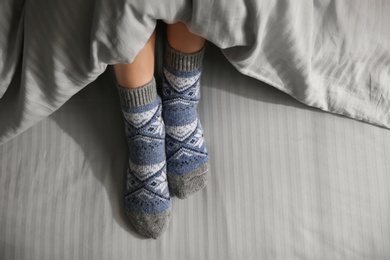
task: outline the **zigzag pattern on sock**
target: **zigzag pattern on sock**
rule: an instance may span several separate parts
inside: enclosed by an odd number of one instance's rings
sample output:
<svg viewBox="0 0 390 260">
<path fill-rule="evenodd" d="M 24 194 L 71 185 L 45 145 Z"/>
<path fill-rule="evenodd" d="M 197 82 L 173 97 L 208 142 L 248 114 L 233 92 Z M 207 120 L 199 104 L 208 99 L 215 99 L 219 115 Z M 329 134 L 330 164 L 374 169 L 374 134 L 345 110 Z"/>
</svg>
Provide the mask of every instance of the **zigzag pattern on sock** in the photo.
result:
<svg viewBox="0 0 390 260">
<path fill-rule="evenodd" d="M 168 66 L 164 66 L 163 71 L 164 75 L 162 95 L 163 99 L 163 115 L 166 128 L 166 143 L 167 169 L 168 173 L 172 173 L 178 175 L 184 175 L 193 171 L 208 162 L 208 155 L 204 140 L 202 127 L 198 119 L 196 110 L 200 99 L 200 95 L 199 84 L 201 72 L 201 68 L 191 72 L 186 72 L 178 71 Z"/>
<path fill-rule="evenodd" d="M 126 194 L 125 195 L 127 209 L 137 212 L 149 214 L 158 214 L 168 209 L 171 205 L 167 181 L 165 156 L 164 152 L 155 152 L 158 151 L 164 151 L 165 143 L 165 130 L 161 115 L 162 108 L 159 96 L 154 102 L 142 107 L 123 107 L 122 109 L 125 119 L 126 131 L 129 147 L 129 166 L 127 172 Z"/>
</svg>

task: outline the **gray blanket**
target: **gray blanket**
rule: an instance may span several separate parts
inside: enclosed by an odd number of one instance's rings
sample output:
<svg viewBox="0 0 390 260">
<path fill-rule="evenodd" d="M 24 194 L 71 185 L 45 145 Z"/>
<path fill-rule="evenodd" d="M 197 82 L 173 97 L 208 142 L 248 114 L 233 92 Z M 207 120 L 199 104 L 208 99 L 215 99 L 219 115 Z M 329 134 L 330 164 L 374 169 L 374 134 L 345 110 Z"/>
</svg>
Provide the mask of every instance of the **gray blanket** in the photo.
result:
<svg viewBox="0 0 390 260">
<path fill-rule="evenodd" d="M 4 143 L 55 111 L 73 95 L 97 78 L 110 64 L 131 62 L 149 37 L 159 19 L 169 23 L 184 21 L 191 30 L 217 45 L 228 59 L 240 72 L 265 82 L 289 94 L 301 102 L 330 112 L 344 115 L 378 125 L 390 128 L 390 31 L 387 26 L 390 22 L 390 2 L 354 0 L 344 1 L 292 1 L 278 0 L 270 1 L 248 0 L 227 1 L 171 0 L 119 0 L 115 1 L 103 0 L 35 0 L 25 1 L 3 0 L 0 6 L 0 144 Z"/>
</svg>

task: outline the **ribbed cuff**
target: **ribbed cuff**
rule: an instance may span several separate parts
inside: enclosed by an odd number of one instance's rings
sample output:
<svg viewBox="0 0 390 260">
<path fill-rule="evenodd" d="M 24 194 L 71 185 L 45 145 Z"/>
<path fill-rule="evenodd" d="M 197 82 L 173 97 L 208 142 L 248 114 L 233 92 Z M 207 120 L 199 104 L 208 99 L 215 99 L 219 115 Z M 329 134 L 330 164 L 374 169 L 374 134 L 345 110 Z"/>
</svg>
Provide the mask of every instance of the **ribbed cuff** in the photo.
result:
<svg viewBox="0 0 390 260">
<path fill-rule="evenodd" d="M 202 49 L 197 52 L 193 53 L 184 53 L 177 50 L 173 48 L 167 43 L 166 44 L 165 57 L 165 61 L 168 66 L 174 69 L 182 71 L 189 72 L 199 69 L 202 65 L 205 47 L 202 48 Z"/>
<path fill-rule="evenodd" d="M 148 83 L 140 87 L 132 89 L 128 88 L 124 88 L 117 84 L 117 87 L 120 99 L 121 104 L 128 107 L 137 107 L 144 106 L 153 102 L 156 98 L 157 94 L 155 78 L 153 76 L 153 79 Z"/>
</svg>

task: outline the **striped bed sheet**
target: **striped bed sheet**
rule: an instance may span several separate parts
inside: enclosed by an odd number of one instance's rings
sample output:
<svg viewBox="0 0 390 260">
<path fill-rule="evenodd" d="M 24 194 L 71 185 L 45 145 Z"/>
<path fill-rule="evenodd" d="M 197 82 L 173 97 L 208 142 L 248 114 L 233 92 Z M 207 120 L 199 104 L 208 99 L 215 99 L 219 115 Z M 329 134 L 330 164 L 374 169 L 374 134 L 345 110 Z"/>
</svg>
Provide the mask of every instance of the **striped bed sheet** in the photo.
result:
<svg viewBox="0 0 390 260">
<path fill-rule="evenodd" d="M 390 192 L 389 188 L 390 178 L 390 133 L 387 129 L 332 114 L 304 105 L 288 95 L 264 83 L 238 73 L 216 46 L 208 45 L 207 49 L 199 110 L 209 148 L 212 174 L 207 187 L 186 200 L 173 199 L 173 219 L 166 233 L 159 240 L 143 239 L 136 234 L 126 218 L 124 204 L 125 173 L 128 149 L 125 140 L 122 117 L 110 67 L 92 83 L 75 95 L 55 112 L 8 142 L 0 146 L 0 259 L 8 260 L 33 259 L 140 259 L 170 259 L 241 259 L 390 259 Z"/>
<path fill-rule="evenodd" d="M 5 0 L 0 3 L 0 259 L 265 259 L 390 259 L 390 253 L 390 174 L 390 87 L 390 2 L 357 0 L 289 1 L 280 0 L 268 1 L 248 0 L 203 2 L 199 0 L 116 0 L 84 0 L 80 1 L 44 0 Z M 186 200 L 174 199 L 172 224 L 160 240 L 144 240 L 135 233 L 124 214 L 123 199 L 128 149 L 126 145 L 118 97 L 113 84 L 112 63 L 130 63 L 152 33 L 157 21 L 169 23 L 184 21 L 192 32 L 199 34 L 211 42 L 207 49 L 199 110 L 209 149 L 212 174 L 207 188 Z"/>
</svg>

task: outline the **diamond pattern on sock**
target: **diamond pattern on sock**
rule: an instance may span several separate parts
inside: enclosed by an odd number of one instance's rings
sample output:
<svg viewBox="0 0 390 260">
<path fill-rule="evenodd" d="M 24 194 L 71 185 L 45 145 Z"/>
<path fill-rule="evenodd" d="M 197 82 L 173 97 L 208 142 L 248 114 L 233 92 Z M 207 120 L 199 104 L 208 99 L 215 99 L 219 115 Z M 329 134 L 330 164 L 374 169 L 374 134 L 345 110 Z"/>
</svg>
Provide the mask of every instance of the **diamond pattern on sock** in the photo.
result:
<svg viewBox="0 0 390 260">
<path fill-rule="evenodd" d="M 118 85 L 118 89 L 125 123 L 125 129 L 129 150 L 129 157 L 128 161 L 125 200 L 125 205 L 126 213 L 130 221 L 139 233 L 147 237 L 156 238 L 160 236 L 167 228 L 170 221 L 171 211 L 171 202 L 167 180 L 165 146 L 165 127 L 162 118 L 162 105 L 161 98 L 157 95 L 155 81 L 153 77 L 152 81 L 141 87 L 136 89 L 127 89 L 123 88 Z"/>
<path fill-rule="evenodd" d="M 124 116 L 127 122 L 131 124 L 134 127 L 139 128 L 141 127 L 151 120 L 154 115 L 156 114 L 158 107 L 156 107 L 146 112 L 132 113 L 125 113 Z"/>
<path fill-rule="evenodd" d="M 196 121 L 186 125 L 180 126 L 166 126 L 166 132 L 173 138 L 181 142 L 182 142 L 186 139 L 196 130 L 198 122 Z"/>
<path fill-rule="evenodd" d="M 166 138 L 167 169 L 171 173 L 182 175 L 191 172 L 208 161 L 208 155 L 204 140 L 203 133 L 199 120 L 194 121 L 196 122 L 190 124 L 195 126 L 193 131 L 186 138 L 179 140 L 172 135 L 175 135 L 167 131 Z"/>
<path fill-rule="evenodd" d="M 196 191 L 204 187 L 209 173 L 208 168 L 208 155 L 204 140 L 202 127 L 197 115 L 197 108 L 200 98 L 200 86 L 201 68 L 188 72 L 180 71 L 170 67 L 165 64 L 163 70 L 164 77 L 163 82 L 162 96 L 163 104 L 163 116 L 166 128 L 166 137 L 165 141 L 167 161 L 168 182 L 170 187 L 171 194 L 183 198 Z"/>
<path fill-rule="evenodd" d="M 137 212 L 140 212 L 148 214 L 156 214 L 162 212 L 167 209 L 170 205 L 166 203 L 170 200 L 169 195 L 167 182 L 167 178 L 164 164 L 164 167 L 147 180 L 143 181 L 139 180 L 129 169 L 128 172 L 127 189 L 126 198 L 126 205 L 128 209 L 131 209 Z"/>
<path fill-rule="evenodd" d="M 166 166 L 164 161 L 156 164 L 146 165 L 138 165 L 129 160 L 129 166 L 131 170 L 131 173 L 141 181 L 144 181 L 154 175 L 161 170 Z"/>
<path fill-rule="evenodd" d="M 165 153 L 164 146 L 165 140 L 165 135 L 164 124 L 162 120 L 161 113 L 162 109 L 159 98 L 154 101 L 154 106 L 134 107 L 127 109 L 123 109 L 123 113 L 126 119 L 126 130 L 130 152 L 129 153 L 129 162 L 127 174 L 126 206 L 136 211 L 151 214 L 159 213 L 167 209 L 170 205 L 170 200 L 169 191 L 167 185 Z"/>
<path fill-rule="evenodd" d="M 181 93 L 188 89 L 192 87 L 197 83 L 198 83 L 201 75 L 200 73 L 196 73 L 193 75 L 189 74 L 191 75 L 188 77 L 182 73 L 177 72 L 175 73 L 179 75 L 176 75 L 165 69 L 164 74 L 165 78 L 170 86 L 175 90 L 180 93 Z"/>
</svg>

